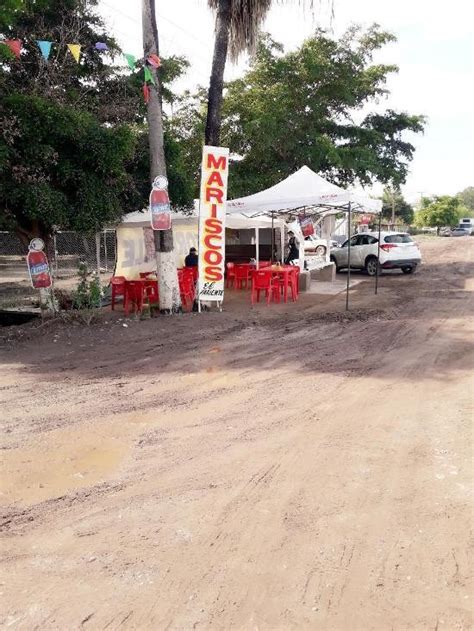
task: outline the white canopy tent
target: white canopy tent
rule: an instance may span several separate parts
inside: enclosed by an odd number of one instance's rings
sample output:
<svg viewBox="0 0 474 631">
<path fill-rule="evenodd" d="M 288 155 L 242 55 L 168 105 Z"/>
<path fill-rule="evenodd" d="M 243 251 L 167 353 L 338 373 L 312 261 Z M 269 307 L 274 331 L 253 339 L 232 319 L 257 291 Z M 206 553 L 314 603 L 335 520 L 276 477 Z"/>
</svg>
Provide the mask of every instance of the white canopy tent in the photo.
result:
<svg viewBox="0 0 474 631">
<path fill-rule="evenodd" d="M 343 189 L 329 182 L 305 165 L 288 177 L 270 188 L 248 196 L 232 200 L 227 203 L 227 210 L 228 214 L 237 213 L 249 217 L 257 217 L 261 215 L 270 215 L 273 219 L 277 216 L 284 216 L 289 217 L 302 213 L 323 216 L 344 212 L 348 213 L 349 238 L 348 253 L 348 265 L 346 297 L 346 309 L 349 309 L 351 221 L 351 213 L 373 213 L 381 215 L 382 202 L 355 191 Z M 327 246 L 327 256 L 329 256 L 329 240 Z M 376 286 L 378 277 L 377 273 Z"/>
<path fill-rule="evenodd" d="M 380 213 L 382 205 L 380 200 L 373 199 L 357 192 L 343 189 L 329 182 L 305 165 L 297 171 L 272 187 L 249 196 L 236 199 L 227 202 L 227 210 L 229 214 L 238 213 L 248 217 L 254 217 L 264 214 L 269 215 L 288 214 L 303 210 L 316 212 L 320 214 L 326 211 L 340 212 L 347 210 L 350 204 L 352 212 Z"/>
</svg>

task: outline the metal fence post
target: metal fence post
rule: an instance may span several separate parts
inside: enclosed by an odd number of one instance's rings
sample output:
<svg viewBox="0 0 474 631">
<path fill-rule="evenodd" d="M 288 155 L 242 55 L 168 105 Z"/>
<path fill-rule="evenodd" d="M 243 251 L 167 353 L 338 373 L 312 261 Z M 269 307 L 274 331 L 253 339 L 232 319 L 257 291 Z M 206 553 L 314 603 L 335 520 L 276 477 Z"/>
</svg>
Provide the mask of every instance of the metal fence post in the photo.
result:
<svg viewBox="0 0 474 631">
<path fill-rule="evenodd" d="M 101 233 L 97 232 L 95 235 L 96 253 L 96 267 L 98 276 L 100 277 L 100 237 Z"/>
</svg>

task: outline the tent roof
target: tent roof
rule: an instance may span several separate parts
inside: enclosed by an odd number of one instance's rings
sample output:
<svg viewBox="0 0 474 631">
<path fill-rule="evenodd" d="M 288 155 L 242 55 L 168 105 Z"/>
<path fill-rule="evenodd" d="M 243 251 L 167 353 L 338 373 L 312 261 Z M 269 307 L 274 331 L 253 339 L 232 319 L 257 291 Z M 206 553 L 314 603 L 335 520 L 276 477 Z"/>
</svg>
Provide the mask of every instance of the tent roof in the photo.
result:
<svg viewBox="0 0 474 631">
<path fill-rule="evenodd" d="M 343 189 L 329 182 L 305 165 L 297 171 L 272 187 L 249 196 L 233 200 L 227 202 L 227 213 L 241 213 L 247 216 L 252 216 L 273 212 L 286 213 L 304 208 L 313 208 L 318 207 L 318 212 L 329 211 L 336 212 L 347 209 L 349 202 L 352 202 L 352 210 L 356 212 L 370 212 L 379 213 L 381 209 L 381 201 L 372 199 L 365 195 Z"/>
<path fill-rule="evenodd" d="M 226 215 L 226 227 L 232 229 L 240 229 L 271 228 L 272 224 L 271 218 L 266 216 L 261 216 L 253 218 L 238 213 L 234 213 L 230 215 Z M 135 211 L 124 216 L 120 225 L 124 227 L 151 227 L 150 212 L 148 208 L 141 211 Z M 195 224 L 197 227 L 198 215 L 194 214 L 172 213 L 172 222 L 178 225 Z M 286 223 L 281 219 L 275 218 L 274 223 L 275 228 L 283 227 Z"/>
</svg>

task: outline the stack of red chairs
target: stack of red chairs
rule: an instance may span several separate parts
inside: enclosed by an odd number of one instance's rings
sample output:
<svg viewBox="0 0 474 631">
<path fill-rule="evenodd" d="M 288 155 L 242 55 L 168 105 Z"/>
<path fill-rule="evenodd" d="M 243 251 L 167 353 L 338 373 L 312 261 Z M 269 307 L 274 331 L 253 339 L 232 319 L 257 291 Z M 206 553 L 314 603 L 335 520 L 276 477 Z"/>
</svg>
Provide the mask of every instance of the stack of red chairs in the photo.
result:
<svg viewBox="0 0 474 631">
<path fill-rule="evenodd" d="M 280 288 L 278 282 L 274 282 L 272 276 L 272 272 L 269 268 L 268 270 L 256 270 L 252 273 L 251 286 L 251 300 L 252 306 L 256 301 L 259 302 L 260 292 L 264 290 L 267 304 L 267 306 L 272 298 L 275 302 L 279 302 Z"/>
<path fill-rule="evenodd" d="M 186 306 L 189 304 L 192 307 L 195 297 L 195 287 L 194 274 L 191 268 L 185 268 L 178 271 L 178 277 L 181 300 L 183 305 Z"/>
<path fill-rule="evenodd" d="M 145 298 L 145 284 L 142 280 L 130 281 L 125 280 L 124 306 L 125 314 L 129 316 L 130 307 L 132 307 L 134 312 L 141 313 L 142 311 Z"/>
<path fill-rule="evenodd" d="M 183 271 L 190 272 L 192 272 L 193 279 L 195 283 L 197 282 L 198 278 L 198 267 L 196 266 L 191 266 L 183 268 Z"/>
<path fill-rule="evenodd" d="M 126 279 L 122 276 L 115 276 L 110 279 L 111 289 L 111 309 L 114 310 L 115 304 L 115 300 L 117 296 L 121 296 L 124 301 L 125 291 L 125 285 Z"/>
</svg>

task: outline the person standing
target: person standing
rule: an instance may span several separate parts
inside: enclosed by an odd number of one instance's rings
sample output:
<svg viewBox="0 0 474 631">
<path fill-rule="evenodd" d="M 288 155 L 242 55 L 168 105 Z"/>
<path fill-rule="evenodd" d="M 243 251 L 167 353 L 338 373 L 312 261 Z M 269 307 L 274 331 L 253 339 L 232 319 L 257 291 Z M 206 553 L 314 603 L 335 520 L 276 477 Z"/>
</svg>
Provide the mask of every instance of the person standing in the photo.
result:
<svg viewBox="0 0 474 631">
<path fill-rule="evenodd" d="M 198 257 L 196 248 L 192 247 L 191 246 L 189 253 L 185 258 L 185 267 L 197 267 L 198 265 Z"/>
<path fill-rule="evenodd" d="M 286 265 L 287 264 L 291 264 L 295 260 L 299 259 L 299 243 L 293 231 L 288 231 L 288 242 L 287 246 L 288 248 L 288 253 L 284 261 Z"/>
</svg>

